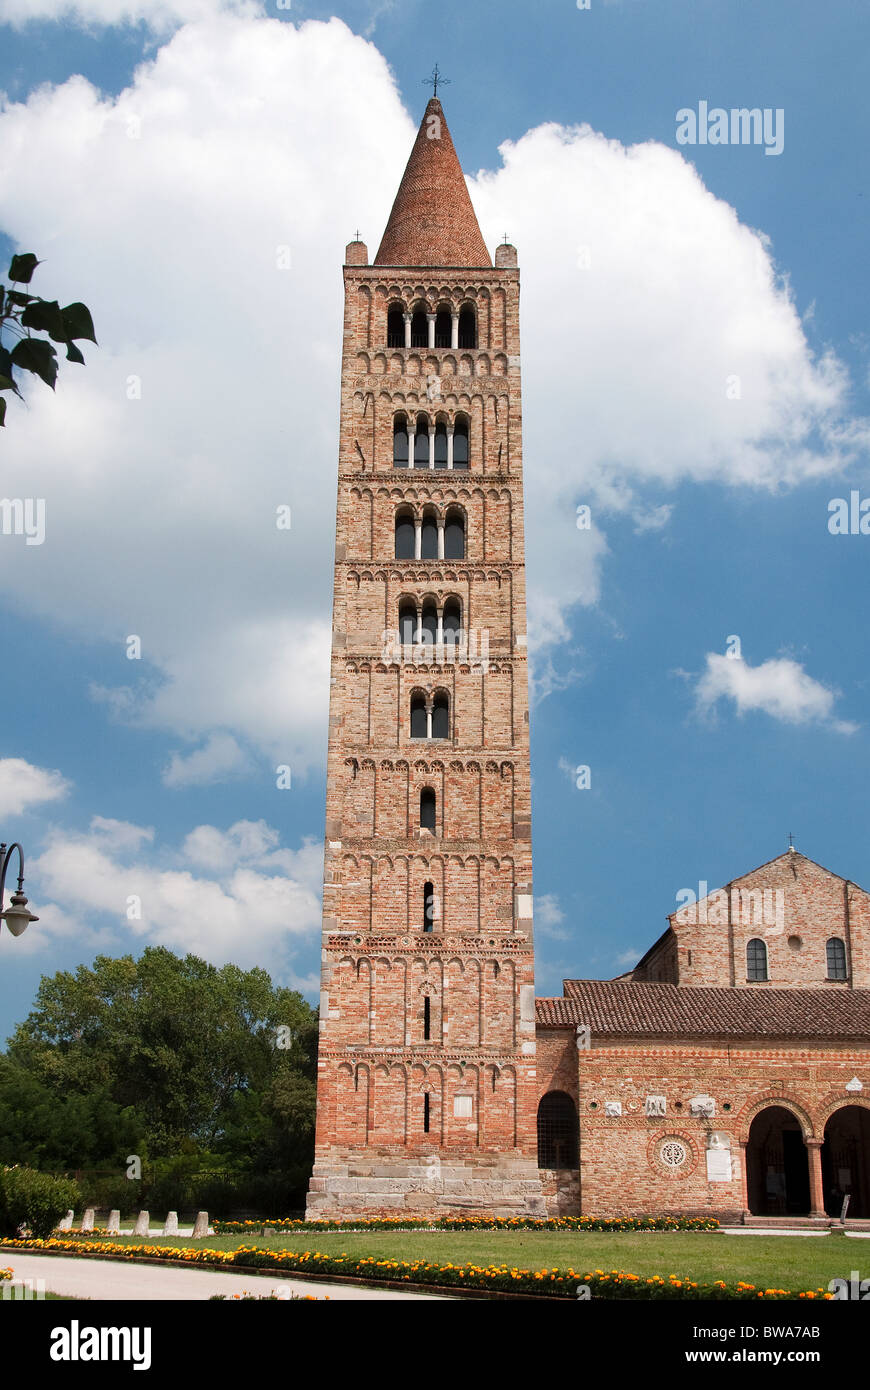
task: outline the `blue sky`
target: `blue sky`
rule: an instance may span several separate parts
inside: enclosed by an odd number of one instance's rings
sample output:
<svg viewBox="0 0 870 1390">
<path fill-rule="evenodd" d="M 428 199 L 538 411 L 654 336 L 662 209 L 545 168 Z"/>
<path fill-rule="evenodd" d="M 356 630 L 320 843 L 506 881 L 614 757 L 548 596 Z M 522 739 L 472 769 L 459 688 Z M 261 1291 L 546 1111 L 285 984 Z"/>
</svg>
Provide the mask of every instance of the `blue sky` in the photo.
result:
<svg viewBox="0 0 870 1390">
<path fill-rule="evenodd" d="M 2 248 L 44 255 L 35 290 L 91 304 L 100 340 L 83 369 L 64 366 L 55 397 L 39 385 L 10 416 L 3 438 L 4 495 L 46 498 L 46 543 L 0 536 L 0 607 L 13 679 L 3 682 L 0 754 L 4 838 L 24 841 L 30 897 L 42 921 L 18 941 L 0 933 L 0 1038 L 25 1014 L 41 974 L 156 942 L 267 969 L 315 997 L 343 247 L 358 225 L 374 252 L 426 98 L 422 80 L 436 60 L 451 80 L 442 100 L 489 245 L 510 232 L 523 270 L 524 412 L 530 617 L 537 686 L 531 725 L 539 993 L 559 993 L 561 976 L 619 974 L 657 937 L 682 887 L 723 883 L 784 850 L 791 830 L 801 851 L 868 887 L 866 536 L 828 533 L 829 499 L 870 491 L 868 401 L 866 5 L 648 0 L 459 5 L 415 2 L 293 6 L 291 10 L 184 0 L 81 0 L 87 28 L 58 0 L 0 0 Z M 700 104 L 784 111 L 784 151 L 771 158 L 760 145 L 677 146 L 676 112 Z M 293 531 L 278 534 L 269 519 L 281 502 L 293 505 Z M 275 274 L 272 248 L 289 244 L 292 271 Z M 576 529 L 576 504 L 592 506 L 593 530 Z M 592 788 L 578 791 L 571 770 L 589 764 Z M 275 768 L 292 766 L 292 790 L 277 790 Z M 725 402 L 725 377 L 740 376 L 741 398 Z M 142 661 L 126 659 L 128 635 L 142 637 Z M 724 658 L 730 635 L 741 638 L 742 662 Z"/>
</svg>

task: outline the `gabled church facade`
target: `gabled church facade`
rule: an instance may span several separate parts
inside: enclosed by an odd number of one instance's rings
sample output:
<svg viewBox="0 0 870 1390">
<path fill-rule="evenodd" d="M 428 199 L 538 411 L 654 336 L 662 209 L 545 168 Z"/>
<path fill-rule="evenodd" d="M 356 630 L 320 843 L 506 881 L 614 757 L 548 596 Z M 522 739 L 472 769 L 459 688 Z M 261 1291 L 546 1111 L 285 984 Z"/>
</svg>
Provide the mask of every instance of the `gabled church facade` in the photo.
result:
<svg viewBox="0 0 870 1390">
<path fill-rule="evenodd" d="M 666 930 L 629 974 L 611 981 L 565 980 L 562 998 L 536 999 L 539 1155 L 550 1214 L 707 1214 L 730 1220 L 785 1217 L 838 1218 L 848 1194 L 848 1218 L 870 1219 L 870 894 L 793 850 L 672 914 Z"/>
<path fill-rule="evenodd" d="M 513 245 L 486 250 L 440 102 L 429 102 L 374 262 L 359 239 L 347 246 L 329 732 L 316 1146 L 308 1216 L 488 1214 L 507 1215 L 713 1214 L 729 1218 L 837 1215 L 848 1195 L 851 1217 L 870 1217 L 870 897 L 794 850 L 677 912 L 632 972 L 613 981 L 566 980 L 562 998 L 534 1000 L 534 971 L 518 265 Z"/>
</svg>

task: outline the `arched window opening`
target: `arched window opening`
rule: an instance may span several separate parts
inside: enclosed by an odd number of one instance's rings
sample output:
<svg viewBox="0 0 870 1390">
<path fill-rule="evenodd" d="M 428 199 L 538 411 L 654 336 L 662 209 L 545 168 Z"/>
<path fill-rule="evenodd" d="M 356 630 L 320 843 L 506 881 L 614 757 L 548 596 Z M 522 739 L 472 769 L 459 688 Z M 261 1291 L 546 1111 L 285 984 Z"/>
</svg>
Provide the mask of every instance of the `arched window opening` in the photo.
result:
<svg viewBox="0 0 870 1390">
<path fill-rule="evenodd" d="M 400 604 L 399 613 L 399 625 L 400 641 L 403 646 L 412 645 L 416 642 L 417 614 L 416 606 L 412 600 L 405 600 Z"/>
<path fill-rule="evenodd" d="M 442 307 L 438 309 L 435 322 L 435 348 L 449 349 L 451 345 L 451 334 L 452 322 L 450 310 Z"/>
<path fill-rule="evenodd" d="M 424 1093 L 423 1126 L 424 1132 L 428 1134 L 430 1131 L 430 1093 Z"/>
<path fill-rule="evenodd" d="M 537 1116 L 538 1168 L 553 1169 L 577 1168 L 579 1162 L 578 1147 L 578 1123 L 576 1107 L 571 1097 L 564 1092 L 554 1091 L 544 1095 L 539 1103 Z"/>
<path fill-rule="evenodd" d="M 458 342 L 459 348 L 472 349 L 477 349 L 477 331 L 475 310 L 470 306 L 466 305 L 460 310 L 459 323 L 459 335 Z"/>
<path fill-rule="evenodd" d="M 457 645 L 461 640 L 461 611 L 459 601 L 455 599 L 450 599 L 444 604 L 442 627 L 443 625 L 443 638 L 445 645 Z"/>
<path fill-rule="evenodd" d="M 422 415 L 417 418 L 414 451 L 414 468 L 429 468 L 429 421 L 427 415 Z"/>
<path fill-rule="evenodd" d="M 409 440 L 406 419 L 404 415 L 397 415 L 394 420 L 393 451 L 393 466 L 407 468 L 409 459 Z"/>
<path fill-rule="evenodd" d="M 444 558 L 453 560 L 465 558 L 465 521 L 461 513 L 453 511 L 448 514 L 446 521 L 444 539 Z"/>
<path fill-rule="evenodd" d="M 434 835 L 436 829 L 436 794 L 433 788 L 422 788 L 420 795 L 420 828 L 431 831 Z"/>
<path fill-rule="evenodd" d="M 411 346 L 415 348 L 426 348 L 428 344 L 428 325 L 426 311 L 418 308 L 412 315 L 411 328 Z"/>
<path fill-rule="evenodd" d="M 434 465 L 436 469 L 446 469 L 448 464 L 448 442 L 446 425 L 440 422 L 436 425 L 434 445 Z"/>
<path fill-rule="evenodd" d="M 428 995 L 424 997 L 424 1026 L 423 1031 L 424 1037 L 424 1041 L 429 1041 L 431 1032 L 431 1001 Z"/>
<path fill-rule="evenodd" d="M 421 559 L 428 560 L 438 558 L 438 530 L 437 519 L 429 513 L 423 519 L 421 531 Z"/>
<path fill-rule="evenodd" d="M 764 940 L 760 938 L 753 938 L 748 942 L 746 950 L 747 964 L 747 980 L 752 981 L 768 981 L 768 968 L 767 949 Z"/>
<path fill-rule="evenodd" d="M 449 703 L 448 696 L 440 692 L 433 701 L 432 710 L 432 732 L 431 737 L 435 739 L 445 739 L 449 737 Z"/>
<path fill-rule="evenodd" d="M 424 910 L 423 919 L 423 932 L 432 932 L 434 921 L 434 885 L 430 882 L 424 883 L 423 906 Z"/>
<path fill-rule="evenodd" d="M 428 735 L 428 721 L 425 698 L 421 695 L 414 695 L 411 701 L 411 724 L 410 735 L 412 739 L 426 739 Z"/>
<path fill-rule="evenodd" d="M 437 635 L 437 611 L 433 602 L 428 602 L 423 605 L 421 629 L 421 636 L 424 644 L 436 645 Z"/>
<path fill-rule="evenodd" d="M 395 559 L 406 560 L 415 558 L 415 525 L 413 516 L 409 513 L 403 512 L 397 515 L 395 523 Z"/>
<path fill-rule="evenodd" d="M 401 348 L 405 347 L 404 314 L 401 306 L 393 306 L 388 310 L 387 323 L 387 345 L 391 348 Z"/>
<path fill-rule="evenodd" d="M 834 980 L 845 980 L 847 976 L 846 951 L 844 941 L 836 937 L 832 937 L 826 943 L 827 978 Z"/>
<path fill-rule="evenodd" d="M 454 469 L 468 470 L 469 466 L 469 435 L 467 419 L 459 418 L 455 421 L 454 430 L 453 453 L 453 465 Z"/>
</svg>

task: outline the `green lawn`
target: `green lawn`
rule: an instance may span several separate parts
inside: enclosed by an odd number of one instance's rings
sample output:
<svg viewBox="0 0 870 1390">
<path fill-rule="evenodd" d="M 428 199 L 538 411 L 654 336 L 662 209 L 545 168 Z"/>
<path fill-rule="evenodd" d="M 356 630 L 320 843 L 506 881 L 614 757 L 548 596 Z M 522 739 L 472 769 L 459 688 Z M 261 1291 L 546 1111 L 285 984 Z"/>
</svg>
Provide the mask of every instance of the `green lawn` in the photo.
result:
<svg viewBox="0 0 870 1390">
<path fill-rule="evenodd" d="M 271 1237 L 212 1236 L 197 1242 L 185 1237 L 155 1237 L 147 1241 L 128 1236 L 108 1238 L 119 1243 L 183 1246 L 191 1245 L 226 1250 L 252 1244 L 262 1248 L 409 1259 L 423 1258 L 432 1263 L 502 1263 L 532 1269 L 573 1267 L 576 1272 L 619 1269 L 640 1275 L 686 1276 L 700 1282 L 745 1280 L 759 1286 L 784 1288 L 795 1291 L 827 1285 L 833 1277 L 847 1277 L 856 1268 L 861 1278 L 870 1278 L 870 1241 L 829 1236 L 779 1237 L 709 1233 L 563 1232 L 361 1232 L 343 1233 L 303 1231 Z"/>
</svg>

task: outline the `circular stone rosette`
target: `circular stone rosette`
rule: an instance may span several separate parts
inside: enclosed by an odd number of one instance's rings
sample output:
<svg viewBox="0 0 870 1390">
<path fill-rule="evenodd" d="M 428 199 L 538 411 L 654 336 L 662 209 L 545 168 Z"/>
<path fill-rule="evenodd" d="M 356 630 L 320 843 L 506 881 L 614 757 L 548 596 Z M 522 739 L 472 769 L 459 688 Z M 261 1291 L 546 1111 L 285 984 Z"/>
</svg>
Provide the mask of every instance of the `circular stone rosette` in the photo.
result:
<svg viewBox="0 0 870 1390">
<path fill-rule="evenodd" d="M 689 1176 L 697 1166 L 698 1158 L 698 1149 L 688 1134 L 660 1131 L 650 1140 L 647 1153 L 650 1166 L 669 1177 L 682 1179 Z"/>
</svg>

